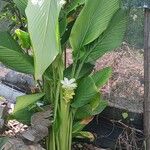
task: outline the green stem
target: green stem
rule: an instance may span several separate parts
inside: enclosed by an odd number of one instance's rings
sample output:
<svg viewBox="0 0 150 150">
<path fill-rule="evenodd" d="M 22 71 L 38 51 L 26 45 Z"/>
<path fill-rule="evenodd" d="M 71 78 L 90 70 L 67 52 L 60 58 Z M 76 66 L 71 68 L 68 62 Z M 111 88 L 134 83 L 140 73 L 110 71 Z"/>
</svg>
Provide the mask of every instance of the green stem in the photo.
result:
<svg viewBox="0 0 150 150">
<path fill-rule="evenodd" d="M 69 150 L 73 149 L 72 148 L 72 132 L 73 120 L 72 113 L 70 111 L 70 115 L 69 119 L 70 117 L 69 126 L 70 127 L 69 134 L 69 144 L 68 142 Z"/>
<path fill-rule="evenodd" d="M 79 52 L 75 58 L 73 65 L 71 77 L 72 79 L 75 75 L 75 73 L 78 61 L 79 54 Z"/>
<path fill-rule="evenodd" d="M 57 61 L 58 61 L 58 66 L 57 70 L 56 67 L 54 72 L 53 73 L 54 86 L 52 87 L 54 92 L 53 96 L 54 112 L 54 121 L 53 125 L 49 134 L 50 139 L 49 140 L 49 145 L 48 150 L 71 150 L 72 138 L 72 132 L 73 116 L 71 110 L 70 103 L 68 103 L 64 100 L 63 95 L 63 90 L 61 87 L 61 82 L 60 82 L 63 78 L 63 74 L 64 68 L 62 65 L 62 59 L 60 56 Z M 76 59 L 75 62 L 76 62 L 73 67 L 72 74 L 74 77 L 75 73 L 78 59 Z"/>
<path fill-rule="evenodd" d="M 76 80 L 77 79 L 84 64 L 88 56 L 90 55 L 91 51 L 91 50 L 84 56 L 83 60 L 82 60 L 80 65 L 79 66 L 75 75 Z"/>
<path fill-rule="evenodd" d="M 80 54 L 80 52 L 78 52 L 75 58 L 75 60 L 73 64 L 72 72 L 71 76 L 72 78 L 75 77 L 77 79 L 82 68 L 84 63 L 89 55 L 90 55 L 91 51 L 90 49 L 89 52 L 86 54 L 85 55 L 83 58 L 83 60 L 82 60 L 80 65 L 79 66 L 76 73 L 76 69 L 79 58 Z"/>
<path fill-rule="evenodd" d="M 46 150 L 56 150 L 55 143 L 55 136 L 53 128 L 53 126 L 49 133 L 48 140 L 49 138 L 48 145 L 48 149 Z"/>
<path fill-rule="evenodd" d="M 56 138 L 56 144 L 57 150 L 60 150 L 60 145 L 58 133 L 57 134 L 55 138 Z"/>
<path fill-rule="evenodd" d="M 44 91 L 43 90 L 43 88 L 40 82 L 40 80 L 37 80 L 37 84 L 39 85 L 40 92 Z"/>
<path fill-rule="evenodd" d="M 69 150 L 67 149 L 68 143 L 67 145 L 68 139 L 67 141 L 68 135 L 68 129 L 69 131 L 68 126 L 68 120 L 69 122 L 68 117 L 69 114 L 67 113 L 69 112 L 68 109 L 68 104 L 65 104 L 67 103 L 63 100 L 62 99 L 61 106 L 61 113 L 60 111 L 61 115 L 61 122 L 60 129 L 60 133 L 59 137 L 60 135 L 61 149 L 64 150 Z"/>
<path fill-rule="evenodd" d="M 55 102 L 54 115 L 54 122 L 55 122 L 57 114 L 58 106 L 59 101 L 60 87 L 60 83 L 59 81 L 57 87 L 56 91 L 56 95 Z"/>
<path fill-rule="evenodd" d="M 72 72 L 71 77 L 72 79 L 74 77 L 77 64 L 77 60 L 78 62 L 77 58 L 73 64 Z"/>
</svg>

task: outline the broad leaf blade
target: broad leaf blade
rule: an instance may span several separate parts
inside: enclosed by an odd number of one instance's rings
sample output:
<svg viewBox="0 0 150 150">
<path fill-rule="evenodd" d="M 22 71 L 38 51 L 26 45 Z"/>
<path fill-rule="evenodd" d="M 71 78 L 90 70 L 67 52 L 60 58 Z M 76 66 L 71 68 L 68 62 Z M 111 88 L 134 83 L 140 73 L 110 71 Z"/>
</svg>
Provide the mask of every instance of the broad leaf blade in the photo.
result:
<svg viewBox="0 0 150 150">
<path fill-rule="evenodd" d="M 48 67 L 54 60 L 58 54 L 59 52 L 60 46 L 59 46 L 58 19 L 61 6 L 60 0 L 49 0 L 37 1 L 29 0 L 28 5 L 26 9 L 26 13 L 28 21 L 28 27 L 31 39 L 34 52 L 35 75 L 35 78 L 38 79 L 40 78 Z"/>
<path fill-rule="evenodd" d="M 91 111 L 92 113 L 92 108 L 90 104 L 86 104 L 88 105 L 85 105 L 77 109 L 75 116 L 76 121 L 77 120 L 81 120 L 89 117 L 93 115 L 92 114 Z"/>
<path fill-rule="evenodd" d="M 14 111 L 13 110 L 14 115 L 15 113 L 25 109 L 31 105 L 32 104 L 33 104 L 43 97 L 45 94 L 43 93 L 37 93 L 39 94 L 34 94 L 21 96 L 17 97 L 17 99 Z"/>
<path fill-rule="evenodd" d="M 95 97 L 90 103 L 91 109 L 91 115 L 94 116 L 99 114 L 105 109 L 108 104 L 109 103 L 105 100 L 103 100 L 99 92 Z"/>
<path fill-rule="evenodd" d="M 105 100 L 100 100 L 99 105 L 92 111 L 92 115 L 97 115 L 101 113 L 108 105 L 108 102 Z"/>
<path fill-rule="evenodd" d="M 72 133 L 74 134 L 80 131 L 88 124 L 92 121 L 94 117 L 89 117 L 91 118 L 88 118 L 75 122 L 73 125 Z"/>
<path fill-rule="evenodd" d="M 62 37 L 66 30 L 67 22 L 67 15 L 65 11 L 61 10 L 60 12 L 59 21 L 59 26 L 60 36 Z"/>
<path fill-rule="evenodd" d="M 91 42 L 95 40 L 107 27 L 113 15 L 119 8 L 119 0 L 87 0 L 84 7 L 76 21 L 74 26 L 72 30 L 70 39 L 71 45 L 75 53 L 81 48 Z"/>
<path fill-rule="evenodd" d="M 74 10 L 79 6 L 85 3 L 85 0 L 74 0 L 70 2 L 66 8 L 65 11 L 68 13 Z"/>
<path fill-rule="evenodd" d="M 94 65 L 93 65 L 89 63 L 85 63 L 83 66 L 77 79 L 79 79 L 88 75 L 93 71 Z M 72 69 L 73 65 L 71 65 L 65 69 L 64 72 L 64 76 L 68 78 L 71 78 Z"/>
<path fill-rule="evenodd" d="M 98 92 L 98 91 L 97 87 L 96 87 L 94 82 L 92 78 L 90 77 L 85 77 L 87 78 L 83 78 L 78 85 L 78 87 L 75 93 L 76 93 L 74 99 L 74 100 L 71 106 L 75 108 L 78 108 L 83 106 L 89 103 L 94 96 L 95 98 L 95 96 Z"/>
<path fill-rule="evenodd" d="M 97 72 L 91 76 L 94 81 L 96 86 L 99 88 L 103 86 L 107 83 L 109 79 L 112 74 L 112 69 L 109 67 L 107 67 Z"/>
<path fill-rule="evenodd" d="M 22 51 L 18 44 L 16 42 L 7 32 L 0 32 L 0 61 L 4 64 L 10 68 L 20 72 L 31 74 L 34 74 L 33 61 L 31 57 L 21 52 Z"/>
<path fill-rule="evenodd" d="M 10 49 L 21 52 L 22 51 L 20 47 L 17 43 L 11 36 L 7 31 L 2 31 L 4 32 L 0 32 L 0 46 L 4 47 L 8 47 L 6 48 Z"/>
<path fill-rule="evenodd" d="M 99 105 L 100 103 L 100 93 L 98 93 L 91 101 L 89 104 L 90 104 L 91 108 L 91 115 L 93 110 L 94 111 Z"/>
<path fill-rule="evenodd" d="M 19 40 L 20 44 L 22 47 L 22 48 L 29 49 L 31 46 L 31 42 L 30 38 L 29 33 L 24 31 L 20 29 L 16 29 L 15 32 Z"/>
<path fill-rule="evenodd" d="M 10 119 L 15 119 L 24 124 L 29 125 L 30 125 L 32 115 L 35 113 L 27 108 L 26 108 L 24 109 L 23 109 L 14 113 L 10 115 Z"/>
<path fill-rule="evenodd" d="M 94 136 L 91 132 L 85 131 L 81 131 L 72 136 L 74 137 L 82 139 L 89 139 L 91 142 L 94 141 L 95 137 Z"/>
<path fill-rule="evenodd" d="M 17 98 L 17 99 L 14 111 L 13 112 L 10 117 L 13 119 L 16 119 L 21 122 L 26 124 L 30 124 L 30 120 L 32 115 L 33 115 L 33 111 L 29 110 L 29 107 L 35 103 L 45 95 L 44 93 L 40 93 L 36 94 L 26 95 L 18 97 Z"/>
<path fill-rule="evenodd" d="M 64 33 L 62 37 L 61 38 L 61 44 L 63 45 L 68 41 L 71 31 L 72 28 L 74 24 L 74 21 L 73 21 L 69 23 L 68 24 L 66 28 L 68 29 L 64 32 Z"/>
<path fill-rule="evenodd" d="M 5 65 L 14 70 L 24 73 L 30 74 L 34 74 L 34 70 L 32 58 L 30 58 L 30 57 L 26 55 L 15 51 L 7 48 L 5 47 L 0 46 L 0 61 Z"/>
<path fill-rule="evenodd" d="M 97 93 L 94 98 L 91 99 L 89 104 L 83 106 L 77 109 L 75 116 L 76 119 L 79 120 L 94 116 L 101 113 L 106 107 L 108 105 L 107 102 L 107 101 L 101 99 L 100 95 L 101 94 Z"/>
<path fill-rule="evenodd" d="M 21 14 L 25 15 L 25 9 L 27 6 L 28 0 L 13 0 L 16 5 L 20 11 L 21 13 Z"/>
<path fill-rule="evenodd" d="M 91 48 L 91 52 L 92 51 L 87 60 L 87 62 L 95 61 L 96 60 L 107 52 L 116 48 L 120 45 L 123 39 L 125 31 L 126 31 L 127 17 L 127 12 L 125 10 L 121 10 L 121 9 L 117 11 L 110 22 L 108 27 L 106 31 L 105 31 L 103 35 L 102 35 L 96 40 Z"/>
</svg>

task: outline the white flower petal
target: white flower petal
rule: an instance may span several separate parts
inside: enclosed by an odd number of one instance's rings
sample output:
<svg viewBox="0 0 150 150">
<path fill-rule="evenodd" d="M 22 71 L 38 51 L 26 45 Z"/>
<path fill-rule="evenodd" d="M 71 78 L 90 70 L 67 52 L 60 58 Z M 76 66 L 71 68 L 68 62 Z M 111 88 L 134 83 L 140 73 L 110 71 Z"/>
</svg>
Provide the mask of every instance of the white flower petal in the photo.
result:
<svg viewBox="0 0 150 150">
<path fill-rule="evenodd" d="M 65 77 L 64 80 L 64 81 L 67 85 L 69 81 L 69 79 Z"/>
<path fill-rule="evenodd" d="M 75 82 L 75 78 L 70 79 L 69 81 L 71 84 Z"/>
<path fill-rule="evenodd" d="M 69 89 L 75 89 L 77 86 L 76 82 L 75 84 L 75 79 L 73 78 L 69 80 L 68 78 L 64 77 L 64 80 L 61 81 L 62 85 L 62 88 Z"/>
<path fill-rule="evenodd" d="M 74 82 L 73 85 L 72 83 L 70 87 L 72 88 L 76 88 L 77 86 L 76 82 L 75 84 Z"/>
</svg>

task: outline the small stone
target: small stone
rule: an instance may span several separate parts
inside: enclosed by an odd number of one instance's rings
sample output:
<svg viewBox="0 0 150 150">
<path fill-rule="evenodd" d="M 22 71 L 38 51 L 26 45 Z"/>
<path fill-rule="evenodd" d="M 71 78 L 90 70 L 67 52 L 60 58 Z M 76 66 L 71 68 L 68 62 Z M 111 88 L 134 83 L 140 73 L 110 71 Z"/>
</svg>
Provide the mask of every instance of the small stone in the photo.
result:
<svg viewBox="0 0 150 150">
<path fill-rule="evenodd" d="M 83 148 L 83 145 L 79 144 L 78 145 L 79 148 Z"/>
</svg>

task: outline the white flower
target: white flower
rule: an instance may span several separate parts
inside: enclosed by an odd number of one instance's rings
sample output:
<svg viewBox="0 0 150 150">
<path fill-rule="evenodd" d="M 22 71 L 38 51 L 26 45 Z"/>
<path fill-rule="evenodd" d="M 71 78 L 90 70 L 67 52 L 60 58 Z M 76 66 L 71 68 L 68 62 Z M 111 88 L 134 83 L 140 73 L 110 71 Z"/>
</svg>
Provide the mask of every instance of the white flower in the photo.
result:
<svg viewBox="0 0 150 150">
<path fill-rule="evenodd" d="M 64 80 L 61 81 L 62 85 L 62 88 L 67 89 L 75 89 L 77 86 L 76 82 L 75 84 L 75 79 L 73 78 L 69 80 L 69 79 L 65 77 Z"/>
</svg>

